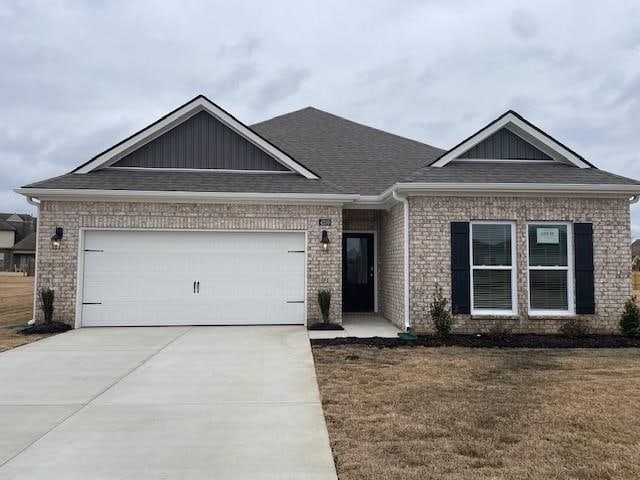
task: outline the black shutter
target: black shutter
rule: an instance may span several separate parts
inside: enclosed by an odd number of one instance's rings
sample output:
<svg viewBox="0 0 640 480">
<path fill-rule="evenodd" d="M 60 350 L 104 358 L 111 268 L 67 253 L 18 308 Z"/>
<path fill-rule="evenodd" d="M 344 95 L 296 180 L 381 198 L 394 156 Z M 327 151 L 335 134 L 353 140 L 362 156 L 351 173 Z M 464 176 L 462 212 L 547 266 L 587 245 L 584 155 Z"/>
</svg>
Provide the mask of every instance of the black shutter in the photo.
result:
<svg viewBox="0 0 640 480">
<path fill-rule="evenodd" d="M 470 289 L 469 224 L 468 222 L 451 222 L 451 268 L 452 306 L 453 313 L 466 314 L 470 314 L 471 309 L 470 300 Z"/>
<path fill-rule="evenodd" d="M 593 231 L 591 223 L 576 223 L 574 226 L 574 254 L 575 282 L 576 314 L 595 314 L 594 288 L 593 246 Z"/>
</svg>

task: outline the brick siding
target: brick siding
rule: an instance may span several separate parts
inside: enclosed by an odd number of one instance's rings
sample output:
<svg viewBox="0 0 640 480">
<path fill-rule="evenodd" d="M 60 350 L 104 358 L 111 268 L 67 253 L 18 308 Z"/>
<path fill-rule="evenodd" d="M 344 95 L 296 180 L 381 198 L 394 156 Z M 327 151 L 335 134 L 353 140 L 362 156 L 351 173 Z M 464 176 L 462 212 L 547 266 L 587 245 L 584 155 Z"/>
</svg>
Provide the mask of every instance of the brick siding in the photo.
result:
<svg viewBox="0 0 640 480">
<path fill-rule="evenodd" d="M 527 312 L 528 297 L 526 235 L 526 223 L 532 221 L 593 222 L 595 296 L 596 310 L 594 315 L 580 315 L 596 332 L 616 332 L 624 302 L 631 294 L 629 251 L 630 238 L 629 202 L 623 198 L 533 198 L 511 197 L 410 197 L 410 242 L 411 322 L 416 331 L 431 331 L 428 307 L 437 284 L 441 285 L 446 296 L 451 299 L 450 244 L 450 221 L 503 220 L 516 221 L 518 315 L 508 319 L 457 315 L 455 330 L 461 332 L 484 332 L 497 323 L 510 327 L 517 332 L 555 333 L 567 318 L 550 318 L 528 317 Z"/>
<path fill-rule="evenodd" d="M 43 201 L 41 206 L 38 232 L 39 240 L 37 289 L 52 287 L 56 294 L 54 320 L 74 325 L 75 318 L 78 242 L 80 228 L 149 229 L 167 229 L 294 230 L 307 231 L 307 278 L 308 322 L 312 323 L 321 318 L 316 298 L 319 288 L 332 290 L 331 321 L 341 323 L 342 315 L 341 245 L 342 241 L 342 208 L 333 206 L 215 204 L 162 203 Z M 52 250 L 49 239 L 57 226 L 65 228 L 61 250 Z M 321 250 L 320 239 L 322 230 L 327 230 L 332 243 L 327 252 Z M 332 219 L 332 227 L 319 227 L 320 217 Z M 41 320 L 43 313 L 37 308 L 36 319 Z"/>
</svg>

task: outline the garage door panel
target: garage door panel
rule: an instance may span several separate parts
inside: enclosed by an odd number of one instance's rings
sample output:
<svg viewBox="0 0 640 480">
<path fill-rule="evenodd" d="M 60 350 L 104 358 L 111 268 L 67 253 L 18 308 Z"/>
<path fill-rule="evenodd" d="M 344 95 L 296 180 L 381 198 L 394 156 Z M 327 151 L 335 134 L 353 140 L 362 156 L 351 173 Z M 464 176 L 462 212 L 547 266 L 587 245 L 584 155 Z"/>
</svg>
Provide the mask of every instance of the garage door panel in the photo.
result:
<svg viewBox="0 0 640 480">
<path fill-rule="evenodd" d="M 88 231 L 85 236 L 83 299 L 82 322 L 84 326 L 112 325 L 249 324 L 304 323 L 305 305 L 299 302 L 305 299 L 305 252 L 305 237 L 302 233 L 105 231 Z M 200 283 L 199 293 L 193 293 L 193 281 Z"/>
</svg>

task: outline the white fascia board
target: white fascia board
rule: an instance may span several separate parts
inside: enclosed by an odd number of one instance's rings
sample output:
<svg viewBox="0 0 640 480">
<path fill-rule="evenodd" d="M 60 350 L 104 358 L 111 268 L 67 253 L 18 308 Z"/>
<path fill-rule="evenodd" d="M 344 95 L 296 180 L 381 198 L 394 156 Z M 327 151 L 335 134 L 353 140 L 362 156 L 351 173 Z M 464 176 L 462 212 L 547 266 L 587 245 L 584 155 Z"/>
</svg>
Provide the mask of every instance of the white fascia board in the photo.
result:
<svg viewBox="0 0 640 480">
<path fill-rule="evenodd" d="M 563 160 L 580 168 L 592 168 L 588 164 L 572 152 L 547 135 L 528 124 L 512 113 L 508 113 L 497 121 L 493 123 L 448 152 L 430 166 L 437 167 L 441 167 L 456 159 L 472 147 L 481 142 L 502 128 L 507 128 L 517 135 L 549 155 L 557 161 Z"/>
<path fill-rule="evenodd" d="M 324 194 L 290 193 L 224 192 L 196 192 L 174 191 L 143 191 L 121 190 L 69 189 L 53 189 L 19 188 L 14 190 L 16 193 L 41 200 L 72 200 L 77 201 L 81 200 L 98 201 L 149 201 L 182 203 L 189 202 L 218 203 L 253 203 L 340 204 L 356 201 L 359 196 L 351 194 Z"/>
<path fill-rule="evenodd" d="M 108 150 L 74 172 L 78 174 L 85 174 L 95 169 L 108 166 L 115 162 L 124 155 L 153 140 L 167 131 L 183 122 L 200 111 L 205 110 L 227 126 L 265 152 L 272 156 L 283 165 L 309 179 L 318 179 L 316 175 L 298 163 L 287 154 L 270 143 L 204 97 L 198 97 L 164 118 L 118 145 Z"/>
</svg>

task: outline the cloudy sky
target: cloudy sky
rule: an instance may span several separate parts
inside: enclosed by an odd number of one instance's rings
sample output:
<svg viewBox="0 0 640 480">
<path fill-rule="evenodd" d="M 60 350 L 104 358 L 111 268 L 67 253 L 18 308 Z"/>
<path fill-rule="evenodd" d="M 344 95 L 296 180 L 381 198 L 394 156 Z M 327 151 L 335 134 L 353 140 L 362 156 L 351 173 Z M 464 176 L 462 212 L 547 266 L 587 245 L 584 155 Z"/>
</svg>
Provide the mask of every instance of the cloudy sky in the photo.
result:
<svg viewBox="0 0 640 480">
<path fill-rule="evenodd" d="M 497 1 L 368 1 L 214 2 L 129 2 L 16 2 L 0 0 L 0 211 L 30 211 L 30 206 L 11 190 L 32 181 L 62 174 L 201 92 L 248 124 L 309 105 L 444 148 L 450 147 L 511 107 L 601 168 L 640 179 L 640 1 L 547 1 L 525 2 Z M 640 236 L 640 206 L 632 207 L 634 236 Z"/>
</svg>

